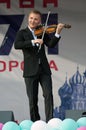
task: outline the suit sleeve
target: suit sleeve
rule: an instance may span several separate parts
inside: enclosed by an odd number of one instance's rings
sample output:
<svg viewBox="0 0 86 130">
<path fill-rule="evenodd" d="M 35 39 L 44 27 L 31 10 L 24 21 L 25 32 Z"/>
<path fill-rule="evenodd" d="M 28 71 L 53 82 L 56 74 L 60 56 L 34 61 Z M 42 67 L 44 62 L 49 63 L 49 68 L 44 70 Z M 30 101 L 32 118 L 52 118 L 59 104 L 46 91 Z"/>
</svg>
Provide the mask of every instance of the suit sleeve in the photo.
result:
<svg viewBox="0 0 86 130">
<path fill-rule="evenodd" d="M 51 48 L 55 47 L 56 45 L 57 44 L 58 44 L 61 37 L 57 38 L 55 35 L 50 38 L 49 35 L 46 34 L 44 38 L 44 42 L 46 45 L 47 46 Z"/>
<path fill-rule="evenodd" d="M 33 47 L 31 41 L 31 39 L 28 39 L 24 38 L 24 32 L 25 34 L 24 30 L 21 30 L 17 33 L 16 38 L 14 44 L 14 48 L 17 49 L 22 49 L 26 48 Z"/>
</svg>

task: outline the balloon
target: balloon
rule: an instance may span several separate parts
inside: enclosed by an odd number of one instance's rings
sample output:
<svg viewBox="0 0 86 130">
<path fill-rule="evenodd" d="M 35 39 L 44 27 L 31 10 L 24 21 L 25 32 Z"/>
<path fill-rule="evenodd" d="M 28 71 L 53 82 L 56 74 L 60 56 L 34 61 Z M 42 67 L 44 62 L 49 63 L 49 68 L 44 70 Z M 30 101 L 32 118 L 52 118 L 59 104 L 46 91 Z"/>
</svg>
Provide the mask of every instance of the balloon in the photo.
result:
<svg viewBox="0 0 86 130">
<path fill-rule="evenodd" d="M 61 124 L 60 129 L 61 130 L 75 130 L 79 127 L 78 126 L 75 120 L 68 118 L 66 119 L 64 119 Z"/>
<path fill-rule="evenodd" d="M 46 126 L 47 130 L 58 130 L 58 129 L 51 126 L 47 123 L 47 128 Z"/>
<path fill-rule="evenodd" d="M 48 122 L 48 125 L 53 128 L 58 129 L 59 129 L 60 126 L 62 122 L 62 120 L 58 118 L 52 118 L 54 119 L 50 119 Z"/>
<path fill-rule="evenodd" d="M 32 130 L 49 130 L 46 122 L 42 121 L 43 120 L 39 120 L 37 121 L 36 121 L 32 124 L 31 129 Z"/>
<path fill-rule="evenodd" d="M 85 126 L 86 126 L 86 117 L 82 117 L 77 120 L 78 127 Z"/>
<path fill-rule="evenodd" d="M 4 123 L 0 123 L 0 130 L 2 130 L 3 124 Z"/>
<path fill-rule="evenodd" d="M 22 121 L 19 125 L 22 130 L 26 129 L 30 130 L 33 123 L 31 120 L 26 120 Z"/>
<path fill-rule="evenodd" d="M 76 130 L 86 130 L 86 126 L 81 126 L 83 127 L 80 127 Z"/>
<path fill-rule="evenodd" d="M 29 130 L 27 129 L 20 129 L 23 130 Z"/>
<path fill-rule="evenodd" d="M 20 128 L 18 124 L 14 122 L 10 121 L 9 121 L 7 122 L 3 125 L 3 126 L 2 130 L 20 130 Z"/>
</svg>

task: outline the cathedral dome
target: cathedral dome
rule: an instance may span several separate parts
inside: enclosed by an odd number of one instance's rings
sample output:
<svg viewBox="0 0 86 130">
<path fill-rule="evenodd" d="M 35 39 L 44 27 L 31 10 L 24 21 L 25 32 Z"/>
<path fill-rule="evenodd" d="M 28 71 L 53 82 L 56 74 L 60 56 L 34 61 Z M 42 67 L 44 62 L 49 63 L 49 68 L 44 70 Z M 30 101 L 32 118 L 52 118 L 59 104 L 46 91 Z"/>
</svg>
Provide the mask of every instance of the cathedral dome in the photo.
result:
<svg viewBox="0 0 86 130">
<path fill-rule="evenodd" d="M 86 71 L 85 69 L 84 76 L 86 79 Z"/>
<path fill-rule="evenodd" d="M 77 70 L 76 73 L 72 76 L 73 77 L 69 79 L 70 84 L 73 86 L 73 85 L 82 84 L 84 80 L 83 76 L 79 73 L 79 68 L 77 66 Z"/>
<path fill-rule="evenodd" d="M 85 86 L 86 88 L 86 69 L 84 73 L 84 77 L 83 86 Z"/>
<path fill-rule="evenodd" d="M 85 86 L 86 88 L 86 77 L 84 77 L 83 86 Z"/>
<path fill-rule="evenodd" d="M 72 92 L 72 88 L 68 85 L 67 81 L 67 77 L 65 81 L 65 82 L 62 87 L 61 86 L 59 90 L 58 91 L 58 95 L 59 93 L 60 97 L 64 97 L 64 95 L 70 95 L 71 97 Z"/>
</svg>

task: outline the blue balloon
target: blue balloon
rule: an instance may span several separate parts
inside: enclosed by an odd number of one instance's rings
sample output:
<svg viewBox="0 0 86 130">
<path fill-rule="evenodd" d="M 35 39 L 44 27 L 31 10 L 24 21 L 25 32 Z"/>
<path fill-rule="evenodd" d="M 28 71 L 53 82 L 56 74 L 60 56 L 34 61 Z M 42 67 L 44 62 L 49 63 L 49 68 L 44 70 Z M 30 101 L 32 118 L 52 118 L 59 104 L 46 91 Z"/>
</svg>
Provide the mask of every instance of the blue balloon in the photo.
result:
<svg viewBox="0 0 86 130">
<path fill-rule="evenodd" d="M 33 123 L 31 120 L 26 120 L 22 121 L 19 125 L 21 129 L 22 130 L 30 130 Z"/>
<path fill-rule="evenodd" d="M 64 119 L 60 125 L 60 130 L 75 130 L 79 127 L 78 126 L 75 120 L 68 118 L 66 119 Z"/>
<path fill-rule="evenodd" d="M 7 121 L 9 122 L 6 122 L 3 126 L 2 130 L 20 130 L 20 126 L 16 123 L 12 121 Z"/>
<path fill-rule="evenodd" d="M 82 117 L 77 120 L 78 127 L 85 126 L 86 126 L 86 117 Z"/>
</svg>

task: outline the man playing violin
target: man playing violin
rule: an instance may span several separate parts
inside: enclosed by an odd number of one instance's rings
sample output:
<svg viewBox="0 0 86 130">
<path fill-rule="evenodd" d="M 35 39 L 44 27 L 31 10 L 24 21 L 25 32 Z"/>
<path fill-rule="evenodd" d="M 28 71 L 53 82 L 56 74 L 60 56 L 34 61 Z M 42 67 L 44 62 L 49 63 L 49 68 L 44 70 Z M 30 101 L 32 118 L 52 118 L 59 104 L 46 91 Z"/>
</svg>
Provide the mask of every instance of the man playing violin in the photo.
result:
<svg viewBox="0 0 86 130">
<path fill-rule="evenodd" d="M 23 75 L 25 82 L 26 86 L 26 90 L 28 98 L 29 98 L 30 116 L 32 121 L 36 121 L 41 119 L 40 118 L 38 106 L 38 92 L 39 82 L 41 86 L 42 87 L 44 100 L 45 104 L 45 108 L 46 122 L 48 122 L 52 117 L 53 119 L 53 101 L 52 86 L 51 71 L 48 62 L 45 52 L 45 46 L 53 48 L 59 41 L 61 37 L 60 34 L 63 28 L 64 28 L 64 24 L 60 23 L 57 26 L 54 36 L 50 39 L 49 35 L 45 33 L 44 36 L 43 40 L 42 37 L 43 36 L 36 36 L 34 33 L 35 29 L 41 24 L 41 17 L 42 17 L 41 13 L 37 10 L 33 10 L 29 13 L 28 18 L 28 25 L 26 28 L 19 31 L 16 37 L 14 46 L 16 50 L 17 49 L 21 49 L 23 53 L 24 57 L 24 66 Z"/>
</svg>

